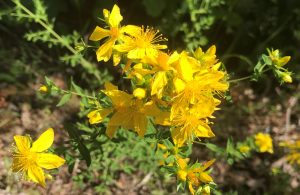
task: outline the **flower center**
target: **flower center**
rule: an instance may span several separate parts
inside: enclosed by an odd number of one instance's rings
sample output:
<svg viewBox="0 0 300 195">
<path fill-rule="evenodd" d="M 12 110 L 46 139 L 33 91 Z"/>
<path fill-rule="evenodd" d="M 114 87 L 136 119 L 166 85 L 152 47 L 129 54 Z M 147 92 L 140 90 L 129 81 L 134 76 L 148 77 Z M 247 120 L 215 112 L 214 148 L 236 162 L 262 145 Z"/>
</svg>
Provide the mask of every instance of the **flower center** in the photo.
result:
<svg viewBox="0 0 300 195">
<path fill-rule="evenodd" d="M 153 46 L 151 45 L 159 42 L 164 41 L 166 40 L 164 39 L 163 39 L 161 34 L 157 34 L 160 32 L 159 31 L 155 31 L 154 29 L 146 27 L 148 28 L 144 29 L 144 27 L 142 27 L 140 32 L 138 36 L 134 37 L 136 38 L 136 43 L 137 47 L 142 48 L 148 48 Z"/>
<path fill-rule="evenodd" d="M 116 27 L 111 27 L 110 32 L 112 38 L 118 38 L 119 34 L 119 29 Z"/>
</svg>

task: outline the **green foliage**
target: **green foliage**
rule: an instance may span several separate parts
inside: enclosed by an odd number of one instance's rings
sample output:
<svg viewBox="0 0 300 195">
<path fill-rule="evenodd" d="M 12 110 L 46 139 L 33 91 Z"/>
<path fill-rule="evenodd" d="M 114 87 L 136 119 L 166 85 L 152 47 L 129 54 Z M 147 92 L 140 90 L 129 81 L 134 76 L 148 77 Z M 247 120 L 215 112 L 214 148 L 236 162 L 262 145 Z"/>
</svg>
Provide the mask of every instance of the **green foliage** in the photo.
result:
<svg viewBox="0 0 300 195">
<path fill-rule="evenodd" d="M 30 29 L 24 33 L 24 38 L 28 41 L 36 43 L 44 43 L 48 48 L 53 50 L 53 46 L 54 47 L 61 51 L 59 57 L 65 64 L 69 64 L 73 67 L 80 65 L 84 69 L 86 73 L 93 75 L 98 82 L 102 83 L 110 79 L 106 71 L 100 72 L 96 66 L 84 58 L 82 53 L 76 51 L 74 47 L 81 42 L 81 36 L 78 32 L 74 31 L 70 34 L 63 35 L 59 35 L 56 31 L 56 19 L 49 17 L 45 3 L 41 0 L 35 0 L 30 3 L 26 2 L 26 3 L 19 0 L 15 0 L 11 2 L 13 2 L 15 6 L 12 8 L 7 6 L 5 10 L 4 8 L 2 12 L 10 15 L 2 15 L 7 19 L 21 24 Z M 45 56 L 52 52 L 46 52 Z M 21 49 L 23 46 L 21 44 Z"/>
</svg>

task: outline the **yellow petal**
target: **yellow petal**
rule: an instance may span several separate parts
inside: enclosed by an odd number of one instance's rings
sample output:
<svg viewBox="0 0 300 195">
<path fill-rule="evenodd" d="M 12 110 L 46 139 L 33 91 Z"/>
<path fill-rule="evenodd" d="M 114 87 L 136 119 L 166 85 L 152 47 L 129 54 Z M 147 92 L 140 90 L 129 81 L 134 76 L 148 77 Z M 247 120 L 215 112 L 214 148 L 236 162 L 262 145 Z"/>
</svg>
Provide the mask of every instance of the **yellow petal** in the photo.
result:
<svg viewBox="0 0 300 195">
<path fill-rule="evenodd" d="M 212 159 L 212 160 L 205 162 L 204 165 L 199 168 L 196 168 L 192 170 L 195 172 L 200 172 L 204 171 L 209 167 L 215 162 L 215 159 Z"/>
<path fill-rule="evenodd" d="M 195 194 L 195 191 L 193 187 L 191 182 L 188 183 L 189 190 L 191 193 L 193 195 Z"/>
<path fill-rule="evenodd" d="M 208 161 L 203 165 L 202 170 L 205 170 L 212 165 L 215 161 L 215 159 L 211 159 L 213 160 Z"/>
<path fill-rule="evenodd" d="M 216 51 L 216 47 L 217 46 L 213 45 L 206 51 L 206 53 L 211 55 L 215 55 Z"/>
<path fill-rule="evenodd" d="M 46 153 L 38 153 L 37 160 L 37 165 L 43 168 L 48 169 L 52 169 L 57 168 L 61 166 L 65 163 L 65 160 L 62 158 L 54 154 Z"/>
<path fill-rule="evenodd" d="M 118 127 L 119 126 L 114 126 L 108 125 L 106 129 L 106 135 L 110 138 L 112 138 L 114 135 Z"/>
<path fill-rule="evenodd" d="M 185 82 L 178 78 L 175 78 L 173 82 L 174 84 L 176 93 L 180 93 L 183 89 L 184 91 L 185 86 L 186 86 Z"/>
<path fill-rule="evenodd" d="M 89 40 L 94 41 L 98 41 L 106 37 L 110 36 L 110 31 L 97 26 L 92 33 L 89 38 Z"/>
<path fill-rule="evenodd" d="M 199 177 L 200 181 L 204 183 L 208 183 L 213 181 L 212 177 L 207 174 L 208 173 L 203 172 L 201 173 L 200 173 Z"/>
<path fill-rule="evenodd" d="M 27 174 L 28 178 L 34 182 L 38 183 L 43 187 L 47 186 L 46 185 L 45 180 L 45 176 L 43 171 L 40 167 L 36 166 L 35 167 L 34 165 L 29 167 L 28 172 Z"/>
<path fill-rule="evenodd" d="M 162 98 L 163 92 L 164 87 L 166 86 L 168 81 L 167 78 L 166 73 L 165 71 L 161 71 L 156 74 L 155 75 L 152 85 L 151 95 L 153 95 L 157 94 L 157 96 L 160 100 Z"/>
<path fill-rule="evenodd" d="M 35 152 L 41 152 L 47 150 L 52 144 L 54 140 L 54 130 L 51 128 L 50 128 L 40 135 L 40 136 L 33 144 L 30 150 L 30 151 Z"/>
<path fill-rule="evenodd" d="M 110 98 L 112 102 L 115 107 L 122 107 L 126 106 L 126 107 L 130 106 L 131 101 L 133 97 L 132 95 L 128 94 L 125 92 L 118 90 L 104 90 L 103 92 Z"/>
<path fill-rule="evenodd" d="M 120 31 L 122 32 L 120 33 L 127 33 L 125 34 L 133 35 L 140 32 L 141 31 L 141 27 L 133 25 L 128 25 L 121 27 Z"/>
<path fill-rule="evenodd" d="M 110 14 L 110 11 L 106 9 L 103 9 L 103 14 L 105 21 L 108 21 L 108 18 Z"/>
<path fill-rule="evenodd" d="M 220 66 L 221 68 L 222 63 L 220 62 L 218 63 L 214 65 L 213 65 L 212 69 L 216 71 L 219 70 Z"/>
<path fill-rule="evenodd" d="M 168 64 L 170 65 L 176 62 L 180 59 L 180 56 L 177 52 L 176 50 L 169 58 L 168 60 Z"/>
<path fill-rule="evenodd" d="M 291 58 L 290 56 L 286 56 L 284 57 L 283 57 L 278 60 L 278 64 L 279 66 L 283 66 L 289 62 Z"/>
<path fill-rule="evenodd" d="M 27 152 L 25 151 L 29 151 L 30 147 L 30 138 L 27 136 L 21 136 L 18 135 L 14 136 L 14 139 L 18 150 L 22 153 Z"/>
<path fill-rule="evenodd" d="M 139 114 L 139 113 L 134 115 L 134 129 L 138 134 L 141 137 L 143 137 L 145 134 L 147 130 L 148 120 L 144 114 Z"/>
<path fill-rule="evenodd" d="M 176 69 L 178 72 L 181 78 L 185 81 L 191 81 L 193 78 L 193 71 L 191 63 L 188 61 L 188 57 L 186 52 L 182 52 L 179 62 L 176 68 Z"/>
<path fill-rule="evenodd" d="M 108 90 L 118 90 L 118 88 L 115 84 L 114 86 L 111 82 L 105 82 L 105 89 Z"/>
<path fill-rule="evenodd" d="M 112 54 L 112 48 L 115 43 L 115 39 L 109 39 L 109 40 L 104 43 L 104 44 L 99 47 L 99 48 L 96 52 L 97 59 L 98 61 L 102 61 L 102 60 L 106 62 L 109 60 Z"/>
<path fill-rule="evenodd" d="M 110 15 L 109 14 L 109 19 L 108 21 L 112 28 L 113 27 L 118 27 L 120 23 L 123 19 L 122 15 L 120 13 L 120 8 L 116 5 L 114 5 Z"/>
<path fill-rule="evenodd" d="M 111 117 L 111 118 L 109 122 L 108 126 L 121 126 L 126 129 L 134 129 L 133 112 L 133 110 L 124 108 L 119 110 Z"/>
<path fill-rule="evenodd" d="M 187 165 L 187 159 L 184 159 L 179 157 L 178 156 L 177 161 L 179 168 L 183 170 L 186 169 Z"/>
<path fill-rule="evenodd" d="M 194 132 L 197 137 L 213 137 L 215 136 L 211 129 L 208 125 L 203 122 L 204 123 L 201 123 L 199 124 L 197 129 L 195 129 L 195 132 Z"/>
<path fill-rule="evenodd" d="M 179 127 L 175 128 L 171 131 L 172 138 L 175 144 L 175 145 L 182 146 L 185 142 L 187 139 L 187 135 L 184 134 L 184 132 L 181 132 L 181 128 L 177 128 Z"/>
<path fill-rule="evenodd" d="M 120 63 L 121 59 L 121 55 L 119 53 L 115 53 L 114 55 L 113 53 L 113 65 L 116 66 Z"/>
<path fill-rule="evenodd" d="M 108 116 L 106 115 L 108 115 L 113 111 L 110 109 L 101 109 L 99 110 L 95 110 L 90 112 L 87 116 L 89 119 L 89 123 L 92 124 L 101 123 L 103 120 L 104 119 Z"/>
<path fill-rule="evenodd" d="M 164 125 L 162 126 L 167 126 L 171 125 L 170 118 L 170 113 L 168 112 L 162 112 L 162 110 L 158 116 L 158 114 L 153 116 L 155 117 L 154 120 L 155 124 Z"/>
</svg>

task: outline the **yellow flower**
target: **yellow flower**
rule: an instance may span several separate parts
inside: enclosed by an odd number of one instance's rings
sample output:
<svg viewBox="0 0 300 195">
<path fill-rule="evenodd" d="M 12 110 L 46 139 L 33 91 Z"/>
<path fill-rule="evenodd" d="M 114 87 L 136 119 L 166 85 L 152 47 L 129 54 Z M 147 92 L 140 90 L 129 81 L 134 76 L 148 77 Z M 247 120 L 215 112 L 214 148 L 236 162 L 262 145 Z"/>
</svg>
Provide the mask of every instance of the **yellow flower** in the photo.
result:
<svg viewBox="0 0 300 195">
<path fill-rule="evenodd" d="M 216 58 L 216 47 L 217 46 L 213 45 L 205 52 L 204 53 L 200 47 L 196 49 L 194 53 L 194 57 L 198 60 L 202 68 L 211 68 L 218 60 Z"/>
<path fill-rule="evenodd" d="M 292 78 L 289 73 L 282 73 L 282 77 L 281 77 L 284 82 L 288 83 L 292 83 Z"/>
<path fill-rule="evenodd" d="M 47 177 L 44 172 L 42 168 L 47 169 L 54 169 L 59 167 L 65 163 L 64 159 L 56 155 L 49 153 L 44 152 L 52 145 L 54 138 L 54 132 L 52 128 L 49 128 L 43 133 L 41 135 L 35 142 L 31 143 L 31 138 L 28 136 L 23 136 L 15 135 L 14 138 L 16 144 L 16 148 L 14 150 L 12 155 L 13 159 L 12 167 L 12 171 L 15 172 L 21 173 L 25 179 L 38 183 L 45 188 L 46 184 L 45 181 L 45 177 Z"/>
<path fill-rule="evenodd" d="M 134 31 L 139 28 L 139 27 L 131 25 L 120 27 L 120 23 L 123 19 L 122 15 L 120 13 L 120 8 L 116 5 L 114 5 L 112 9 L 111 14 L 109 11 L 105 9 L 103 10 L 103 14 L 105 18 L 105 20 L 109 27 L 109 29 L 105 29 L 98 26 L 94 29 L 93 33 L 90 35 L 89 40 L 94 41 L 99 41 L 105 38 L 107 38 L 105 42 L 100 46 L 96 52 L 98 62 L 99 61 L 103 61 L 107 62 L 111 57 L 113 53 L 113 47 L 118 39 L 126 32 Z M 114 61 L 114 65 L 116 65 L 120 62 L 120 58 L 119 54 L 115 53 L 113 57 Z"/>
<path fill-rule="evenodd" d="M 215 136 L 208 124 L 208 120 L 204 117 L 209 117 L 211 113 L 214 110 L 208 111 L 210 110 L 206 110 L 210 113 L 204 113 L 206 108 L 205 107 L 202 111 L 199 106 L 197 110 L 197 108 L 192 108 L 188 110 L 182 110 L 179 112 L 172 118 L 171 123 L 173 127 L 171 131 L 171 133 L 174 143 L 180 146 L 187 142 L 191 142 L 196 137 L 213 137 Z"/>
<path fill-rule="evenodd" d="M 89 118 L 89 122 L 90 124 L 94 124 L 101 123 L 103 120 L 104 119 L 112 112 L 112 109 L 96 109 L 98 110 L 94 110 L 88 113 L 87 117 Z"/>
<path fill-rule="evenodd" d="M 163 39 L 161 34 L 157 34 L 160 32 L 150 28 L 146 27 L 148 28 L 141 27 L 140 29 L 135 31 L 127 32 L 128 36 L 122 36 L 122 43 L 118 44 L 113 47 L 119 52 L 123 53 L 127 53 L 127 57 L 130 59 L 141 59 L 145 57 L 146 56 L 154 57 L 158 55 L 159 50 L 168 48 L 166 47 L 168 46 L 158 44 L 159 42 L 164 41 L 167 39 Z"/>
<path fill-rule="evenodd" d="M 39 88 L 40 93 L 41 92 L 46 93 L 48 92 L 48 90 L 47 86 L 43 85 Z"/>
<path fill-rule="evenodd" d="M 278 49 L 274 50 L 272 49 L 270 52 L 268 49 L 269 56 L 274 64 L 279 67 L 281 67 L 285 65 L 290 61 L 291 57 L 289 56 L 280 57 L 280 53 Z"/>
<path fill-rule="evenodd" d="M 142 60 L 143 63 L 149 64 L 153 66 L 152 71 L 156 72 L 153 76 L 153 78 L 151 90 L 151 95 L 157 95 L 158 98 L 161 99 L 163 94 L 164 87 L 167 85 L 168 81 L 168 73 L 175 70 L 171 65 L 179 59 L 179 56 L 177 52 L 175 52 L 170 56 L 167 54 L 163 52 L 159 52 L 157 56 L 145 56 Z"/>
<path fill-rule="evenodd" d="M 289 149 L 289 151 L 287 155 L 285 155 L 285 157 L 290 164 L 297 163 L 299 166 L 300 164 L 300 151 L 299 153 L 300 147 L 300 140 L 298 140 L 294 142 L 281 142 L 280 145 L 281 146 Z"/>
<path fill-rule="evenodd" d="M 190 166 L 186 163 L 188 163 L 188 159 L 183 159 L 179 157 L 177 157 L 177 166 L 178 164 L 177 177 L 178 179 L 184 182 L 187 182 L 189 189 L 190 193 L 194 195 L 195 193 L 194 187 L 198 188 L 201 184 L 201 183 L 206 184 L 212 182 L 213 182 L 213 180 L 206 171 L 206 169 L 210 167 L 213 164 L 215 160 L 211 160 L 207 162 L 200 166 L 196 166 L 194 165 Z M 207 188 L 206 187 L 206 192 L 209 192 Z"/>
<path fill-rule="evenodd" d="M 249 146 L 245 145 L 242 145 L 238 148 L 241 153 L 248 153 L 249 152 L 251 148 Z"/>
<path fill-rule="evenodd" d="M 225 73 L 216 69 L 215 66 L 219 67 L 218 63 L 210 68 L 203 66 L 195 59 L 188 56 L 186 52 L 182 52 L 180 55 L 180 59 L 175 67 L 177 74 L 173 81 L 174 87 L 174 91 L 176 95 L 173 99 L 174 103 L 171 110 L 171 119 L 180 109 L 184 109 L 188 108 L 192 105 L 202 104 L 205 109 L 206 101 L 210 102 L 214 102 L 214 94 L 220 94 L 228 89 L 228 84 L 225 80 Z"/>
<path fill-rule="evenodd" d="M 259 152 L 263 152 L 262 153 L 266 152 L 273 153 L 273 148 L 272 139 L 269 134 L 259 133 L 255 135 L 255 143 L 258 147 L 259 148 Z"/>
<path fill-rule="evenodd" d="M 145 103 L 141 100 L 136 98 L 132 95 L 122 91 L 115 89 L 108 89 L 103 91 L 111 100 L 113 105 L 114 111 L 112 116 L 107 126 L 106 133 L 109 137 L 113 137 L 116 130 L 121 126 L 126 129 L 130 129 L 136 131 L 139 136 L 143 137 L 147 130 L 148 120 L 147 116 L 159 116 L 160 110 L 155 104 L 154 102 L 150 101 Z"/>
</svg>

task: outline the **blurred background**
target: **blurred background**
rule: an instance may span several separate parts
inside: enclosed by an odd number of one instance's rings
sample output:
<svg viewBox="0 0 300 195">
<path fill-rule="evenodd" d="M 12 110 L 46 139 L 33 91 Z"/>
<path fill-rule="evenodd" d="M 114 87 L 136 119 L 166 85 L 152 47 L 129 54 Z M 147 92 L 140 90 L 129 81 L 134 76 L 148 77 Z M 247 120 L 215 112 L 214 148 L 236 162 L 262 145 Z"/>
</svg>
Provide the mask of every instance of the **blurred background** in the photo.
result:
<svg viewBox="0 0 300 195">
<path fill-rule="evenodd" d="M 231 85 L 230 98 L 221 105 L 221 111 L 217 112 L 213 127 L 216 137 L 210 141 L 224 148 L 229 137 L 236 141 L 243 140 L 248 136 L 258 132 L 266 132 L 272 135 L 275 147 L 274 154 L 259 154 L 229 166 L 225 159 L 220 158 L 214 166 L 213 176 L 222 194 L 300 194 L 300 176 L 298 168 L 287 164 L 282 157 L 284 151 L 277 146 L 279 141 L 298 139 L 300 132 L 300 108 L 298 104 L 300 72 L 300 1 L 296 0 L 158 0 L 125 0 L 121 1 L 103 0 L 51 0 L 15 1 L 1 0 L 0 5 L 0 148 L 0 194 L 100 194 L 176 194 L 176 182 L 173 178 L 160 175 L 156 163 L 147 156 L 147 144 L 131 135 L 131 141 L 122 142 L 116 150 L 116 145 L 101 146 L 104 151 L 93 151 L 91 166 L 87 167 L 74 146 L 66 141 L 67 133 L 64 129 L 66 125 L 87 120 L 84 116 L 79 114 L 79 100 L 74 98 L 64 107 L 56 108 L 58 98 L 45 98 L 35 92 L 44 81 L 44 76 L 49 76 L 59 87 L 66 88 L 71 78 L 80 86 L 88 91 L 99 90 L 105 81 L 112 80 L 126 88 L 126 84 L 121 81 L 121 72 L 116 70 L 111 63 L 97 62 L 94 49 L 84 49 L 83 43 L 90 44 L 87 39 L 97 24 L 102 27 L 103 8 L 110 10 L 114 4 L 118 4 L 124 19 L 121 24 L 132 24 L 156 27 L 168 40 L 169 50 L 191 50 L 201 47 L 205 50 L 216 44 L 218 58 L 224 63 L 231 79 L 235 79 L 251 74 L 259 56 L 269 48 L 279 49 L 285 55 L 293 57 L 287 67 L 293 73 L 293 84 L 281 85 L 272 74 L 268 74 L 257 82 L 243 81 Z M 14 134 L 38 134 L 50 126 L 57 130 L 55 143 L 62 154 L 68 148 L 73 148 L 66 157 L 69 167 L 65 166 L 55 177 L 45 190 L 27 183 L 19 182 L 9 169 L 10 163 L 10 149 Z M 201 161 L 210 159 L 213 153 L 201 145 L 196 145 L 193 149 L 192 159 Z M 82 50 L 84 58 L 76 52 Z M 110 148 L 114 148 L 116 152 L 112 155 Z"/>
</svg>

